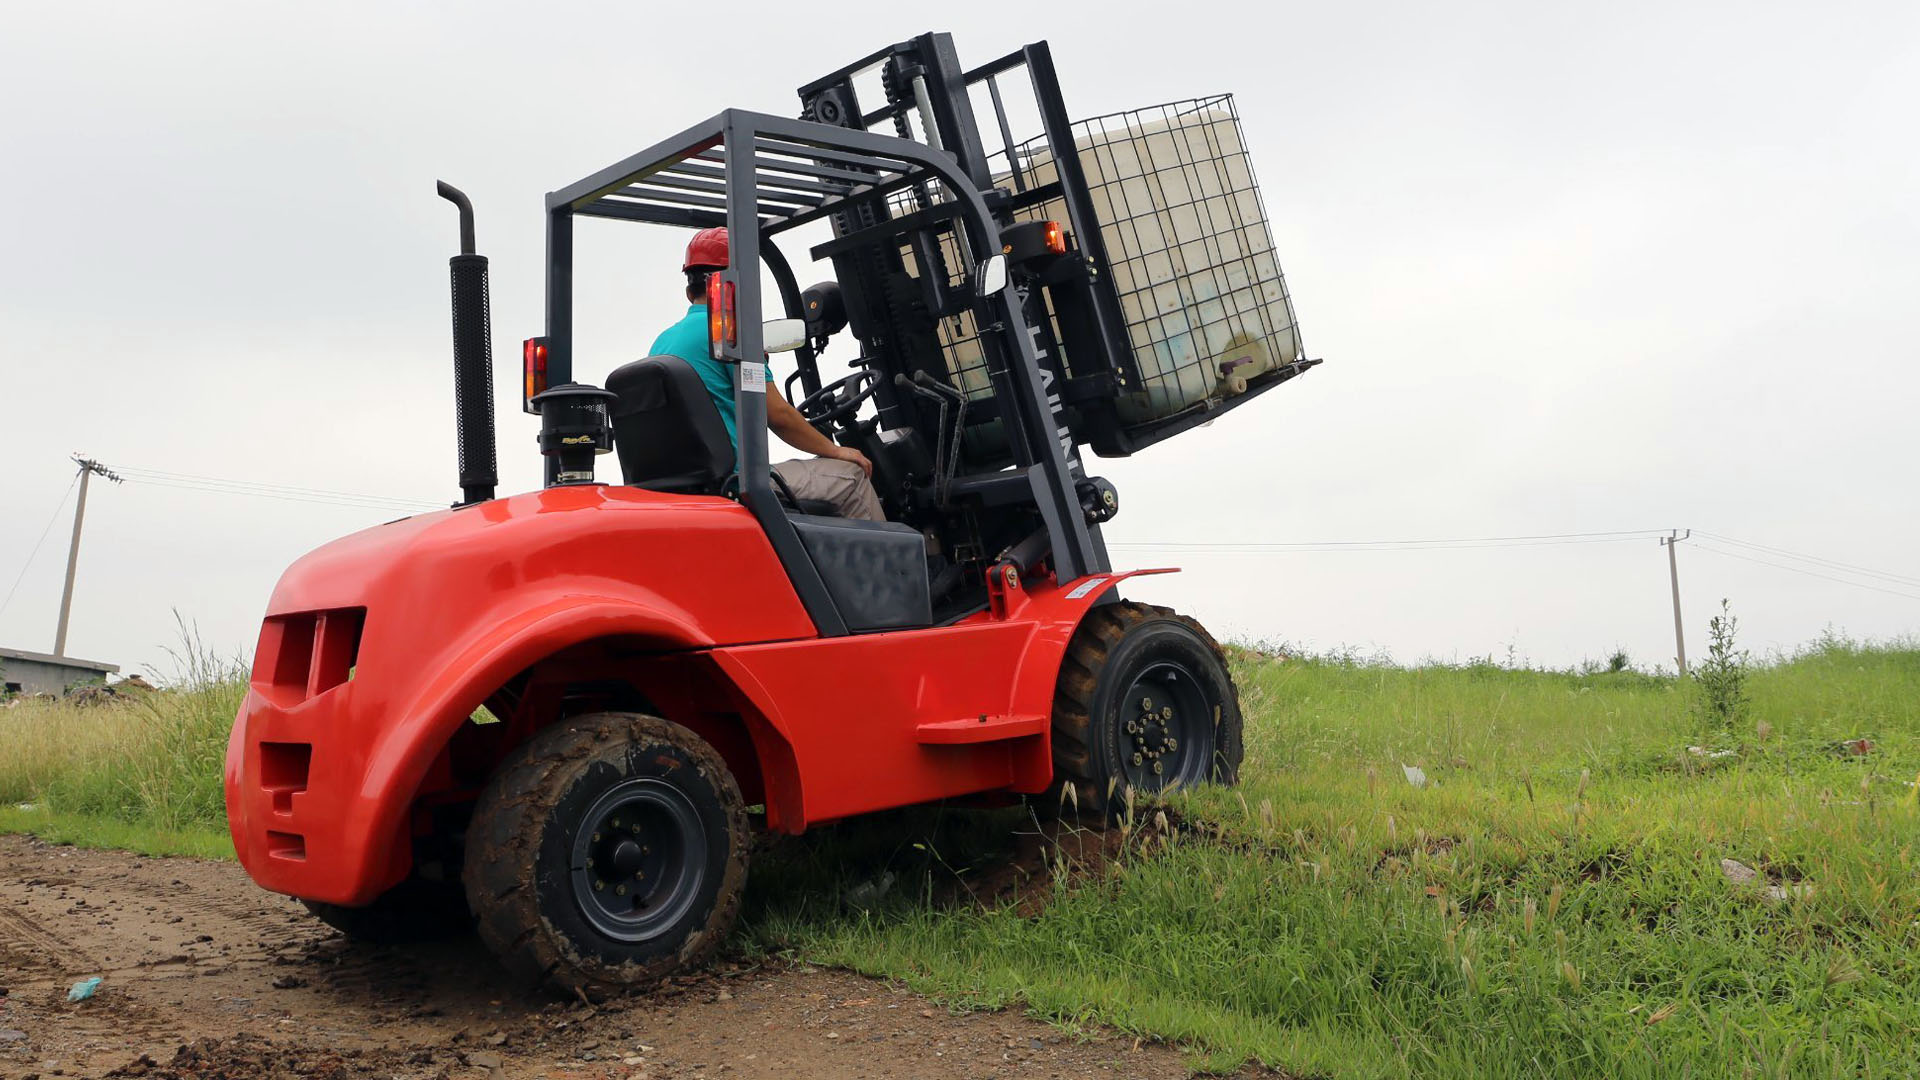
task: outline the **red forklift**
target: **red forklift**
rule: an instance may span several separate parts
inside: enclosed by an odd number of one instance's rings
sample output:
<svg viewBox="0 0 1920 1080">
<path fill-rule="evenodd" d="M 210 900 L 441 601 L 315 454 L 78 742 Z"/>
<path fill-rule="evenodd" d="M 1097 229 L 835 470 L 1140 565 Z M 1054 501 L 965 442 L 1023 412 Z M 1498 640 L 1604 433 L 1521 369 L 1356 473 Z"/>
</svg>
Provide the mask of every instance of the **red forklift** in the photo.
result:
<svg viewBox="0 0 1920 1080">
<path fill-rule="evenodd" d="M 1100 529 L 1120 508 L 1114 486 L 1086 472 L 1080 449 L 1123 456 L 1218 417 L 1307 370 L 1229 97 L 1071 123 L 1044 42 L 969 71 L 942 33 L 885 48 L 800 89 L 801 119 L 729 109 L 547 196 L 546 327 L 523 346 L 523 393 L 546 464 L 543 489 L 497 498 L 486 258 L 474 253 L 473 209 L 457 189 L 462 252 L 451 260 L 460 488 L 454 508 L 391 522 L 324 545 L 287 569 L 272 595 L 225 765 L 231 837 L 249 874 L 355 938 L 391 941 L 467 922 L 519 977 L 585 992 L 643 984 L 710 955 L 736 920 L 755 829 L 785 833 L 907 804 L 1030 796 L 1110 815 L 1137 793 L 1237 779 L 1243 718 L 1219 645 L 1193 619 L 1121 597 L 1129 572 L 1112 568 Z M 611 371 L 602 388 L 575 381 L 574 231 L 582 219 L 729 231 L 733 263 L 707 281 L 712 357 L 736 368 L 737 452 L 703 383 L 682 357 L 644 357 Z M 887 522 L 851 521 L 785 493 L 769 469 L 763 357 L 792 353 L 788 395 L 817 429 L 868 457 Z M 833 280 L 802 290 L 779 243 L 820 221 L 811 258 L 832 264 Z M 845 377 L 823 381 L 819 352 L 843 332 L 860 353 Z M 974 108 L 990 101 L 1002 146 L 989 153 Z M 619 480 L 596 478 L 596 458 L 612 453 Z M 1039 132 L 1016 143 L 1016 116 Z"/>
</svg>

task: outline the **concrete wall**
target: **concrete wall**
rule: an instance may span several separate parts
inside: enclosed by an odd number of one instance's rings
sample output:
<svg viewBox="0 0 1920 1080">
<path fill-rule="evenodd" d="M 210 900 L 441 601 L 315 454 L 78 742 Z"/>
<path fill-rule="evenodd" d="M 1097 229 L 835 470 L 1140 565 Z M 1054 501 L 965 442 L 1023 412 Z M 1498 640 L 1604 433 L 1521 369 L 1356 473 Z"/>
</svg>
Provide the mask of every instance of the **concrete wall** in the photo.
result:
<svg viewBox="0 0 1920 1080">
<path fill-rule="evenodd" d="M 41 693 L 60 695 L 71 685 L 104 678 L 104 673 L 91 667 L 76 667 L 9 657 L 0 657 L 0 682 L 10 691 L 18 683 L 18 692 L 26 694 Z"/>
</svg>

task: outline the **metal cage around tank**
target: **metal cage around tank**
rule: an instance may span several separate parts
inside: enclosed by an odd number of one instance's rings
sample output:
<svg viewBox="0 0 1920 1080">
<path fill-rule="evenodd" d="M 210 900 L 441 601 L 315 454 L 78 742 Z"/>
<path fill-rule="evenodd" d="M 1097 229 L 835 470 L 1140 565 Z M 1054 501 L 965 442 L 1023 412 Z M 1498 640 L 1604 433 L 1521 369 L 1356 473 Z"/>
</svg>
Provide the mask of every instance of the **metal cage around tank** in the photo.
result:
<svg viewBox="0 0 1920 1080">
<path fill-rule="evenodd" d="M 1298 325 L 1232 96 L 1223 94 L 1095 117 L 1073 124 L 1072 152 L 1077 155 L 1108 257 L 1107 274 L 1119 303 L 1140 380 L 1119 397 L 1120 419 L 1137 425 L 1163 422 L 1189 410 L 1215 408 L 1252 378 L 1293 369 L 1302 356 Z M 1025 186 L 1040 186 L 1059 173 L 1059 154 L 1052 142 L 1035 138 L 996 158 L 997 173 Z M 1019 220 L 1063 219 L 1065 203 L 1057 197 L 1021 210 Z M 1072 341 L 1062 341 L 1067 370 L 1104 367 L 1105 358 L 1084 356 Z"/>
</svg>

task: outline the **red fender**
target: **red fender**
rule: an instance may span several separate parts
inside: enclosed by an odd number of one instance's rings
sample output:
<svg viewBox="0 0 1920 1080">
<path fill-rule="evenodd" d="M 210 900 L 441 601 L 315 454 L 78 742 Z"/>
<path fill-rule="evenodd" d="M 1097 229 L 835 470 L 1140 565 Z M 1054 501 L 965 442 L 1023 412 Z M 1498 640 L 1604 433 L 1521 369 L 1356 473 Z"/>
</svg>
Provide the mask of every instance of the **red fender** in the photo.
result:
<svg viewBox="0 0 1920 1080">
<path fill-rule="evenodd" d="M 782 736 L 792 755 L 791 773 L 767 776 L 769 827 L 796 833 L 810 825 L 868 811 L 997 790 L 1037 794 L 1051 783 L 1050 724 L 1055 687 L 1064 651 L 1088 610 L 1127 577 L 1170 571 L 1152 570 L 1090 576 L 1064 588 L 1047 581 L 998 586 L 992 608 L 948 627 L 720 648 L 711 653 L 751 708 Z"/>
</svg>

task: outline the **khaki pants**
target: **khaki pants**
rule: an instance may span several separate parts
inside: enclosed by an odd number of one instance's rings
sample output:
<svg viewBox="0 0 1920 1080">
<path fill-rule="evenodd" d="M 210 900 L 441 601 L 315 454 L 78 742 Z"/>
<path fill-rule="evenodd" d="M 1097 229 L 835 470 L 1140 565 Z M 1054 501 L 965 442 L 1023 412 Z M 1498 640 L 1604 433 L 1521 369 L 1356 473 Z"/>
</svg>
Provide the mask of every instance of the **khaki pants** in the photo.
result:
<svg viewBox="0 0 1920 1080">
<path fill-rule="evenodd" d="M 875 521 L 885 520 L 877 495 L 865 472 L 859 465 L 838 459 L 811 458 L 782 462 L 773 466 L 773 470 L 791 491 L 796 499 L 825 501 L 831 503 L 842 517 Z"/>
</svg>

